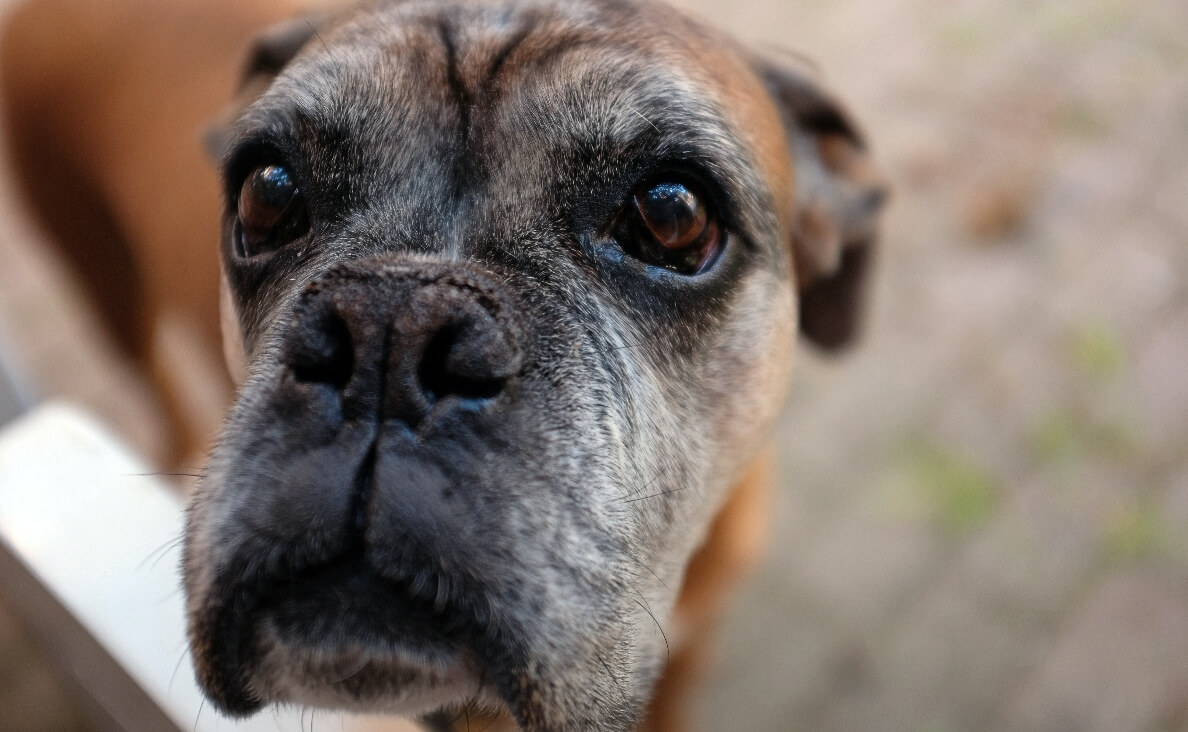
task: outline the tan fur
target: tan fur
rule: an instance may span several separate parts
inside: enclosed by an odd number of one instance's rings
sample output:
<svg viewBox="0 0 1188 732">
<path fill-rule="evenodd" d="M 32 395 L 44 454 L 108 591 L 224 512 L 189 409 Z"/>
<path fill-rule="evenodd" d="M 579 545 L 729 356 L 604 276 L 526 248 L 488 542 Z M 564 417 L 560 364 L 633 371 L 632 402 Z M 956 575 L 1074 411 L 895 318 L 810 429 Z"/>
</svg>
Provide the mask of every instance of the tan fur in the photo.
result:
<svg viewBox="0 0 1188 732">
<path fill-rule="evenodd" d="M 102 298 L 102 281 L 132 275 L 145 289 L 137 301 L 105 300 L 114 326 L 157 382 L 175 423 L 177 455 L 193 454 L 213 432 L 218 422 L 185 404 L 194 382 L 212 380 L 207 364 L 221 352 L 234 383 L 241 383 L 246 373 L 241 341 L 224 277 L 219 274 L 215 247 L 219 201 L 214 177 L 199 143 L 206 124 L 223 108 L 237 82 L 243 47 L 258 29 L 295 12 L 302 3 L 286 0 L 258 3 L 183 0 L 169 3 L 42 0 L 25 5 L 10 19 L 4 45 L 5 92 L 10 139 L 31 206 L 42 215 L 63 247 L 85 246 L 104 255 L 127 247 L 134 272 L 99 268 L 79 273 Z M 705 657 L 705 641 L 729 591 L 761 549 L 767 470 L 760 464 L 738 485 L 688 569 L 670 632 L 673 649 L 672 666 L 659 688 L 645 730 L 682 730 L 687 689 L 699 674 Z M 771 102 L 741 69 L 725 68 L 714 79 L 740 120 L 765 120 L 766 128 L 752 130 L 770 180 L 791 182 L 789 157 Z M 57 136 L 76 169 L 48 171 L 83 179 L 118 226 L 101 239 L 45 179 L 38 143 L 47 130 Z M 192 332 L 185 344 L 161 342 L 162 326 Z M 213 380 L 223 388 L 213 413 L 220 414 L 231 395 L 221 374 Z M 178 375 L 179 366 L 199 360 L 198 374 Z"/>
<path fill-rule="evenodd" d="M 209 366 L 223 352 L 234 384 L 245 379 L 243 345 L 228 288 L 217 264 L 219 194 L 213 173 L 200 148 L 201 130 L 227 102 L 235 88 L 245 43 L 261 27 L 301 8 L 298 0 L 245 3 L 234 0 L 37 0 L 21 8 L 11 19 L 3 42 L 4 89 L 9 141 L 28 200 L 70 256 L 88 269 L 80 273 L 101 305 L 114 332 L 154 378 L 174 420 L 177 455 L 190 454 L 206 442 L 231 394 L 229 380 Z M 707 640 L 733 586 L 762 552 L 768 505 L 770 455 L 759 456 L 731 492 L 687 570 L 668 629 L 672 656 L 641 730 L 689 730 L 687 695 L 708 656 Z M 719 64 L 699 62 L 746 133 L 778 200 L 792 201 L 797 193 L 785 132 L 771 98 L 740 61 Z M 836 237 L 813 229 L 832 225 L 809 211 L 795 222 L 790 209 L 779 211 L 787 235 L 800 225 L 804 236 Z M 820 153 L 829 167 L 857 165 L 852 148 L 838 143 Z M 773 354 L 772 381 L 783 380 L 791 353 Z M 458 721 L 458 729 L 484 726 L 474 718 Z"/>
<path fill-rule="evenodd" d="M 219 269 L 216 248 L 220 202 L 216 179 L 202 147 L 202 132 L 237 88 L 244 47 L 258 29 L 301 10 L 301 0 L 266 0 L 262 2 L 32 0 L 9 15 L 1 45 L 5 127 L 19 184 L 30 207 L 64 251 L 117 339 L 153 379 L 170 417 L 174 460 L 203 452 L 232 394 L 222 368 L 217 296 Z"/>
<path fill-rule="evenodd" d="M 673 645 L 672 656 L 665 674 L 657 688 L 640 732 L 666 732 L 693 729 L 688 713 L 690 693 L 700 681 L 712 650 L 713 633 L 731 592 L 748 573 L 764 551 L 769 524 L 771 477 L 771 455 L 765 454 L 757 459 L 745 476 L 731 492 L 730 496 L 711 526 L 708 537 L 689 564 L 673 615 L 670 641 Z"/>
</svg>

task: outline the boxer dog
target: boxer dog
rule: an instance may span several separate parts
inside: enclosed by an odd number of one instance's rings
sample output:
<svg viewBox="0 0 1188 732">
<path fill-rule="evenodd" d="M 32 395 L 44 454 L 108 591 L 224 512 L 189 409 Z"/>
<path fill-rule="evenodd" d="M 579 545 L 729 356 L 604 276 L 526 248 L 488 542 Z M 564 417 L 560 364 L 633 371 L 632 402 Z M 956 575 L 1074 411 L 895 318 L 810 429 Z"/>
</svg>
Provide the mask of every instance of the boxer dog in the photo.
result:
<svg viewBox="0 0 1188 732">
<path fill-rule="evenodd" d="M 621 0 L 389 0 L 286 22 L 256 41 L 238 101 L 209 140 L 222 169 L 222 328 L 228 363 L 240 388 L 189 507 L 183 565 L 191 645 L 199 683 L 220 711 L 239 717 L 280 702 L 426 718 L 447 729 L 465 710 L 529 731 L 684 729 L 681 696 L 721 596 L 751 553 L 760 521 L 765 444 L 782 403 L 799 331 L 822 347 L 839 348 L 854 335 L 885 188 L 855 123 L 798 63 L 765 60 L 661 3 Z"/>
</svg>

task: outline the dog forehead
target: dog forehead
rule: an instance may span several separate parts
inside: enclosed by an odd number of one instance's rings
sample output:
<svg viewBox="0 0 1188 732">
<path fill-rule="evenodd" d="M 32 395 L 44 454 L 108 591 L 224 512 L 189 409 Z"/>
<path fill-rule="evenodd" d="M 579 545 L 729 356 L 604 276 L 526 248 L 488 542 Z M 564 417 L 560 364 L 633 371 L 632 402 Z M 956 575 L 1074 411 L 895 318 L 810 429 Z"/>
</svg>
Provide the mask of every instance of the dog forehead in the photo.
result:
<svg viewBox="0 0 1188 732">
<path fill-rule="evenodd" d="M 349 133 L 385 135 L 394 130 L 449 134 L 461 109 L 464 124 L 480 129 L 502 121 L 505 128 L 489 130 L 494 133 L 560 137 L 600 120 L 605 134 L 627 140 L 647 126 L 693 129 L 705 139 L 746 149 L 721 151 L 735 159 L 745 151 L 780 199 L 791 179 L 788 153 L 780 117 L 765 89 L 733 42 L 660 3 L 599 0 L 513 0 L 504 2 L 416 0 L 366 5 L 319 33 L 275 85 L 273 96 L 296 108 L 304 118 L 350 128 Z M 491 114 L 501 107 L 512 114 Z"/>
<path fill-rule="evenodd" d="M 559 203 L 557 186 L 584 194 L 617 173 L 627 174 L 641 151 L 682 164 L 695 158 L 740 209 L 740 224 L 753 231 L 786 232 L 794 178 L 780 116 L 745 56 L 730 40 L 659 3 L 550 0 L 513 0 L 501 2 L 440 2 L 431 0 L 368 5 L 331 22 L 313 38 L 249 114 L 247 127 L 296 119 L 317 142 L 304 147 L 310 158 L 323 160 L 322 171 L 350 173 L 352 190 L 361 202 L 398 201 L 405 215 L 427 220 L 418 211 L 455 211 L 461 194 L 508 210 L 534 202 Z M 648 173 L 642 163 L 633 174 Z"/>
</svg>

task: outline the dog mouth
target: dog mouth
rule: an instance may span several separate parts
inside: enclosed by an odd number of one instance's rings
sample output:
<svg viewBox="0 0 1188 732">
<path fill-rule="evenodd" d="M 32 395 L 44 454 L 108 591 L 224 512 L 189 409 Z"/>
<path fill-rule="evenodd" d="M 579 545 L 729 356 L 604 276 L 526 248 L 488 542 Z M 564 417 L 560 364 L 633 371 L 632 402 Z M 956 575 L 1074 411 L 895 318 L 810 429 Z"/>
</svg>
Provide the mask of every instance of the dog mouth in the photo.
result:
<svg viewBox="0 0 1188 732">
<path fill-rule="evenodd" d="M 554 398 L 553 372 L 539 373 L 510 297 L 479 270 L 364 259 L 343 264 L 312 282 L 277 328 L 274 347 L 262 352 L 211 458 L 188 515 L 184 569 L 188 593 L 190 640 L 199 683 L 210 700 L 225 714 L 246 718 L 272 702 L 415 717 L 469 706 L 511 715 L 524 730 L 624 729 L 642 704 L 612 669 L 630 669 L 633 636 L 621 597 L 627 574 L 618 540 L 596 509 L 611 471 L 558 435 L 579 433 L 577 416 L 544 420 L 563 400 Z M 474 392 L 475 380 L 501 384 L 498 393 Z M 575 373 L 587 370 L 573 355 Z"/>
<path fill-rule="evenodd" d="M 414 717 L 459 703 L 497 701 L 474 651 L 488 645 L 489 615 L 482 600 L 466 597 L 444 576 L 425 571 L 396 574 L 377 570 L 359 550 L 301 573 L 281 575 L 250 588 L 246 583 L 225 593 L 225 601 L 206 613 L 195 629 L 195 637 L 205 637 L 205 646 L 219 651 L 198 669 L 200 678 L 217 705 L 234 716 L 248 716 L 268 703 L 296 703 L 371 712 L 386 711 Z"/>
</svg>

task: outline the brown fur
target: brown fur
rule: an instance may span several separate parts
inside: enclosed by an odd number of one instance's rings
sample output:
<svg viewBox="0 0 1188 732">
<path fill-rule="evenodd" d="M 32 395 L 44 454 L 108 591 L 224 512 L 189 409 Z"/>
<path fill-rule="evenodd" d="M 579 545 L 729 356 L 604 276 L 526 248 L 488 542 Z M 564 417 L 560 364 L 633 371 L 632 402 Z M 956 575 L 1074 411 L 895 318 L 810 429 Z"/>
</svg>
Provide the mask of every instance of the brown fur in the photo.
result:
<svg viewBox="0 0 1188 732">
<path fill-rule="evenodd" d="M 298 9 L 291 0 L 261 3 L 131 0 L 39 0 L 23 7 L 10 19 L 3 43 L 3 78 L 8 138 L 17 172 L 30 204 L 76 266 L 115 336 L 155 378 L 172 417 L 178 455 L 190 454 L 207 442 L 229 398 L 229 381 L 211 366 L 220 350 L 217 241 L 219 234 L 219 193 L 199 146 L 201 131 L 228 99 L 238 77 L 242 47 L 259 28 Z M 729 99 L 727 107 L 745 131 L 778 200 L 805 202 L 805 206 L 780 209 L 781 230 L 798 232 L 794 258 L 804 297 L 825 305 L 802 308 L 801 325 L 825 345 L 839 345 L 852 335 L 857 296 L 873 236 L 868 210 L 849 207 L 848 193 L 799 190 L 794 183 L 785 128 L 770 96 L 745 65 L 730 56 L 702 67 Z M 764 454 L 731 491 L 688 567 L 667 629 L 672 655 L 641 730 L 687 730 L 687 695 L 708 656 L 707 641 L 731 587 L 759 553 L 765 526 L 770 459 Z M 855 182 L 856 191 L 882 187 L 847 120 L 823 138 L 817 152 L 824 168 Z M 246 372 L 238 321 L 224 278 L 223 310 L 225 350 L 237 383 Z M 781 381 L 790 353 L 770 353 L 772 381 Z"/>
<path fill-rule="evenodd" d="M 221 420 L 232 393 L 222 363 L 218 313 L 219 191 L 202 142 L 203 134 L 239 82 L 246 43 L 259 29 L 301 10 L 299 0 L 212 3 L 205 0 L 122 0 L 118 2 L 77 0 L 36 0 L 19 5 L 7 18 L 0 43 L 4 125 L 16 179 L 32 212 L 56 241 L 119 345 L 153 378 L 171 421 L 172 461 L 202 453 Z"/>
</svg>

